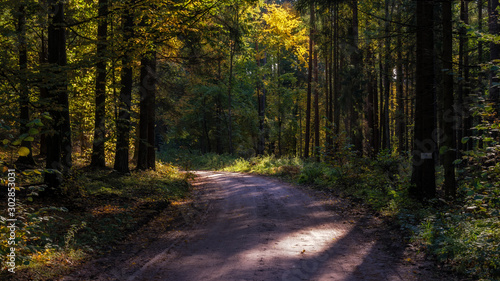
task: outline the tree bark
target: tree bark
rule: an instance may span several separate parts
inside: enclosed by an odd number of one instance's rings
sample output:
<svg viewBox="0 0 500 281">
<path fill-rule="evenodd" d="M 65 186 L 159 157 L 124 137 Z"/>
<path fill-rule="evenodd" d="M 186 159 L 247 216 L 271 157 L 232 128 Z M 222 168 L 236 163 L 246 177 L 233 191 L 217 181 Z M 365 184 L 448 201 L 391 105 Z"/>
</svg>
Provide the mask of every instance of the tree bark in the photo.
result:
<svg viewBox="0 0 500 281">
<path fill-rule="evenodd" d="M 108 7 L 108 0 L 99 0 L 99 8 L 98 10 L 99 20 L 97 31 L 97 47 L 96 54 L 98 62 L 96 64 L 96 73 L 97 71 L 95 90 L 95 117 L 94 134 L 93 147 L 90 166 L 94 168 L 102 168 L 106 166 L 105 159 L 105 115 L 106 111 L 105 107 L 106 97 L 106 84 L 107 80 L 106 69 L 107 60 L 105 59 L 107 55 L 107 33 L 108 23 L 107 19 Z"/>
<path fill-rule="evenodd" d="M 404 150 L 404 130 L 405 124 L 404 120 L 405 116 L 405 110 L 404 102 L 405 104 L 404 94 L 403 89 L 404 91 L 403 78 L 403 68 L 402 59 L 403 61 L 401 36 L 397 36 L 397 60 L 396 71 L 397 75 L 396 80 L 397 103 L 396 114 L 396 134 L 398 138 L 398 146 L 397 150 L 400 155 Z"/>
<path fill-rule="evenodd" d="M 232 130 L 232 99 L 233 67 L 233 63 L 235 50 L 235 46 L 236 42 L 234 40 L 230 45 L 230 59 L 229 71 L 228 92 L 228 134 L 229 150 L 229 154 L 233 154 L 233 149 Z"/>
<path fill-rule="evenodd" d="M 451 0 L 446 0 L 442 2 L 443 46 L 442 57 L 444 71 L 443 72 L 443 81 L 441 98 L 442 104 L 441 127 L 443 131 L 442 141 L 441 145 L 445 150 L 443 159 L 444 177 L 444 185 L 445 195 L 450 198 L 455 197 L 456 193 L 455 166 L 454 168 L 456 141 L 455 143 L 454 120 L 455 113 L 454 110 L 453 83 L 453 60 L 452 15 L 452 5 Z"/>
<path fill-rule="evenodd" d="M 313 82 L 313 69 L 314 37 L 315 32 L 314 27 L 315 18 L 314 3 L 311 2 L 310 7 L 310 26 L 309 43 L 308 80 L 307 92 L 306 109 L 306 122 L 305 135 L 304 154 L 304 158 L 309 158 L 310 139 L 311 115 L 312 84 Z"/>
<path fill-rule="evenodd" d="M 500 32 L 500 26 L 498 22 L 498 12 L 499 0 L 489 0 L 489 33 L 493 35 L 498 35 Z M 494 68 L 492 68 L 489 73 L 490 77 L 490 83 L 489 90 L 490 98 L 491 102 L 495 103 L 497 109 L 497 113 L 500 112 L 500 101 L 499 103 L 500 93 L 498 84 L 499 82 L 498 75 Z M 490 44 L 490 61 L 494 61 L 500 59 L 500 45 L 492 41 Z"/>
<path fill-rule="evenodd" d="M 314 53 L 314 61 L 313 65 L 314 69 L 313 74 L 314 72 L 314 82 L 313 86 L 314 100 L 314 137 L 315 135 L 314 142 L 314 156 L 316 157 L 316 161 L 320 162 L 320 151 L 319 153 L 320 145 L 320 123 L 319 100 L 319 93 L 318 86 L 319 88 L 318 57 L 318 53 L 316 50 Z"/>
<path fill-rule="evenodd" d="M 26 38 L 26 22 L 25 3 L 20 3 L 20 4 L 17 16 L 17 27 L 19 50 L 18 49 L 19 58 L 20 82 L 19 101 L 20 113 L 19 117 L 20 135 L 28 134 L 29 128 L 26 124 L 28 123 L 30 118 L 29 105 L 29 100 L 28 77 L 27 79 L 28 71 L 28 62 Z M 20 156 L 15 163 L 19 164 L 31 166 L 35 165 L 32 152 L 32 146 L 30 141 L 22 141 L 21 146 L 29 149 L 29 154 L 25 156 Z"/>
<path fill-rule="evenodd" d="M 256 59 L 258 71 L 257 69 L 256 89 L 257 93 L 258 114 L 259 124 L 258 138 L 257 149 L 257 155 L 264 155 L 265 143 L 264 120 L 265 122 L 265 95 L 261 87 L 262 84 L 260 74 L 261 63 L 261 59 L 259 56 L 259 48 L 258 41 L 256 41 L 255 46 L 256 51 L 257 55 Z"/>
<path fill-rule="evenodd" d="M 156 56 L 155 52 L 148 52 L 141 58 L 141 68 L 139 92 L 140 94 L 140 101 L 139 105 L 140 109 L 139 119 L 139 143 L 137 168 L 142 170 L 155 168 L 155 151 L 154 140 L 155 108 L 156 74 Z"/>
<path fill-rule="evenodd" d="M 461 26 L 459 30 L 459 73 L 460 81 L 458 85 L 457 105 L 457 114 L 456 119 L 458 120 L 458 124 L 456 124 L 457 134 L 456 141 L 457 139 L 457 158 L 461 158 L 461 151 L 469 149 L 468 144 L 462 144 L 461 140 L 464 136 L 469 135 L 472 124 L 467 124 L 470 119 L 467 118 L 466 113 L 468 109 L 468 104 L 470 93 L 469 68 L 468 66 L 469 62 L 468 45 L 467 30 L 465 26 Z M 468 24 L 468 2 L 464 0 L 461 1 L 460 15 L 460 19 L 464 24 Z"/>
<path fill-rule="evenodd" d="M 52 84 L 48 89 L 48 95 L 53 105 L 49 108 L 49 113 L 53 119 L 50 126 L 51 133 L 47 134 L 47 147 L 46 168 L 62 171 L 70 167 L 71 163 L 71 131 L 69 125 L 69 112 L 67 86 L 67 75 L 64 69 L 67 63 L 66 46 L 66 41 L 64 25 L 64 3 L 52 0 L 49 3 L 50 11 L 49 15 L 48 38 L 48 62 L 55 78 Z M 56 188 L 60 185 L 62 180 L 56 172 L 45 173 L 45 183 L 50 186 Z"/>
<path fill-rule="evenodd" d="M 123 55 L 122 61 L 121 82 L 121 86 L 119 98 L 119 102 L 118 117 L 116 121 L 116 126 L 117 136 L 114 169 L 120 173 L 129 173 L 129 153 L 130 131 L 130 118 L 131 98 L 133 79 L 132 59 L 129 53 L 126 51 Z M 130 48 L 131 37 L 133 39 L 133 17 L 130 10 L 125 10 L 122 19 L 123 23 L 124 41 L 126 44 L 126 49 Z"/>
<path fill-rule="evenodd" d="M 421 0 L 417 2 L 417 11 L 416 15 L 417 19 L 416 86 L 415 125 L 413 155 L 412 172 L 410 193 L 420 200 L 429 199 L 434 198 L 436 193 L 435 174 L 435 163 L 436 145 L 433 136 L 436 127 L 435 118 L 435 109 L 433 101 L 435 96 L 434 77 L 434 33 L 433 29 L 434 11 L 434 7 L 433 0 Z"/>
</svg>

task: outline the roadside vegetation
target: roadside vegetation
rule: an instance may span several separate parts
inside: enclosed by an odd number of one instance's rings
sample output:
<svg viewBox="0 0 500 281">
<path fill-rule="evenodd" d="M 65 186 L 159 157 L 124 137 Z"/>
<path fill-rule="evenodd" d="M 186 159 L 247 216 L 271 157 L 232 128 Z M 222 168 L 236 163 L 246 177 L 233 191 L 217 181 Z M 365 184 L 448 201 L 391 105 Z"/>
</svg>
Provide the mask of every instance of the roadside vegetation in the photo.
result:
<svg viewBox="0 0 500 281">
<path fill-rule="evenodd" d="M 35 170 L 27 170 L 17 175 L 16 181 L 24 186 L 31 186 L 30 191 L 22 186 L 17 192 L 17 214 L 18 220 L 16 252 L 16 261 L 22 265 L 16 267 L 16 273 L 12 274 L 3 269 L 0 280 L 51 280 L 69 273 L 75 266 L 91 258 L 113 250 L 117 243 L 126 238 L 152 219 L 173 203 L 186 197 L 190 190 L 187 174 L 179 172 L 177 168 L 169 164 L 156 162 L 156 170 L 133 171 L 128 175 L 120 175 L 110 169 L 90 170 L 83 168 L 73 169 L 61 188 L 61 193 L 55 193 L 35 183 L 44 181 Z M 10 252 L 8 242 L 9 229 L 3 219 L 0 223 L 0 232 L 2 236 L 0 247 L 0 255 L 5 256 Z"/>
</svg>

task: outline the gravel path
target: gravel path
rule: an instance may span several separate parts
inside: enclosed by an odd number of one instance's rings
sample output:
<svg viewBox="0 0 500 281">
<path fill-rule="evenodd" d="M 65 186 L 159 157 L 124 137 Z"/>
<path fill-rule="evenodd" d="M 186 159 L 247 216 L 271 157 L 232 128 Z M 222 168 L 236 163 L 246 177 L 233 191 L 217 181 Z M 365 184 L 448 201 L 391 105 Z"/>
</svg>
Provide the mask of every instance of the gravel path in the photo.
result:
<svg viewBox="0 0 500 281">
<path fill-rule="evenodd" d="M 293 281 L 298 280 L 427 280 L 454 280 L 435 273 L 432 263 L 421 259 L 417 261 L 414 255 L 408 255 L 408 251 L 388 234 L 382 222 L 378 218 L 361 213 L 352 216 L 353 211 L 341 213 L 351 206 L 339 199 L 322 200 L 294 187 L 276 180 L 258 176 L 220 172 L 197 172 L 196 188 L 200 199 L 191 203 L 189 210 L 182 213 L 186 224 L 178 230 L 165 233 L 154 242 L 137 249 L 137 243 L 131 242 L 129 249 L 120 254 L 97 260 L 81 270 L 61 280 L 160 280 L 187 281 L 232 280 L 236 281 L 265 280 Z"/>
</svg>

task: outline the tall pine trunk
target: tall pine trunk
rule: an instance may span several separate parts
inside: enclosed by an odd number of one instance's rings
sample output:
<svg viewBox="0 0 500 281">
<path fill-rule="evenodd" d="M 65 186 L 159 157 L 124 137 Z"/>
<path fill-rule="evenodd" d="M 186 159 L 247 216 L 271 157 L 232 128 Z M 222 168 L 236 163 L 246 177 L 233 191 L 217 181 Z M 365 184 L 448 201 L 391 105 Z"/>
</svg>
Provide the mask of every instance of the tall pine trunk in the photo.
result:
<svg viewBox="0 0 500 281">
<path fill-rule="evenodd" d="M 312 84 L 313 82 L 313 70 L 314 36 L 315 32 L 314 27 L 315 18 L 314 3 L 310 3 L 310 23 L 309 46 L 308 69 L 308 79 L 306 107 L 306 122 L 305 135 L 304 154 L 304 158 L 309 158 L 310 139 L 311 115 Z"/>
<path fill-rule="evenodd" d="M 67 86 L 67 75 L 64 68 L 67 64 L 66 45 L 66 40 L 64 24 L 64 3 L 59 1 L 51 0 L 49 3 L 50 11 L 49 15 L 48 38 L 48 59 L 54 79 L 47 90 L 48 96 L 53 106 L 50 107 L 49 113 L 52 117 L 52 121 L 50 125 L 50 132 L 46 137 L 47 144 L 46 161 L 46 168 L 60 171 L 64 171 L 71 166 L 71 131 L 69 125 L 69 112 Z M 45 173 L 45 183 L 52 187 L 57 187 L 62 183 L 58 173 L 53 172 Z"/>
<path fill-rule="evenodd" d="M 141 67 L 139 91 L 140 95 L 140 100 L 139 107 L 140 111 L 139 116 L 139 140 L 138 155 L 137 168 L 142 170 L 155 168 L 155 147 L 154 143 L 155 105 L 156 77 L 156 56 L 155 52 L 148 52 L 141 58 Z"/>
<path fill-rule="evenodd" d="M 117 136 L 114 169 L 120 173 L 129 173 L 129 154 L 130 132 L 130 118 L 131 98 L 133 79 L 132 59 L 128 51 L 123 54 L 122 62 L 121 79 L 121 86 L 119 98 L 119 102 L 118 117 L 116 121 L 116 126 Z M 125 10 L 122 19 L 123 23 L 124 41 L 126 44 L 126 49 L 130 48 L 131 40 L 133 36 L 133 17 L 130 10 Z"/>
<path fill-rule="evenodd" d="M 443 158 L 444 178 L 444 188 L 446 196 L 451 198 L 455 197 L 456 191 L 455 168 L 453 163 L 455 160 L 455 135 L 453 123 L 454 118 L 449 118 L 449 116 L 455 116 L 454 110 L 453 83 L 453 58 L 452 54 L 453 50 L 452 23 L 452 7 L 451 0 L 444 0 L 442 4 L 443 44 L 442 57 L 443 68 L 447 71 L 443 71 L 443 77 L 442 92 L 441 96 L 442 106 L 440 122 L 443 133 L 441 146 L 444 147 L 445 153 Z"/>
<path fill-rule="evenodd" d="M 29 96 L 28 81 L 27 77 L 28 73 L 28 58 L 27 53 L 26 30 L 26 20 L 25 3 L 20 3 L 19 10 L 18 9 L 17 19 L 18 47 L 19 60 L 20 80 L 19 100 L 20 114 L 19 116 L 20 134 L 28 134 L 29 128 L 26 124 L 28 123 L 30 118 L 29 107 Z M 33 157 L 31 142 L 29 141 L 22 141 L 21 146 L 25 147 L 29 149 L 28 155 L 19 157 L 16 162 L 19 164 L 27 165 L 31 166 L 35 164 Z"/>
<path fill-rule="evenodd" d="M 434 33 L 433 27 L 434 15 L 434 4 L 433 0 L 421 0 L 417 2 L 417 11 L 416 15 L 417 19 L 416 70 L 416 87 L 415 124 L 412 172 L 410 193 L 420 200 L 429 199 L 434 198 L 436 193 L 435 172 L 435 163 L 436 145 L 433 136 L 436 128 L 434 106 L 434 94 L 435 90 L 434 83 Z"/>
<path fill-rule="evenodd" d="M 151 52 L 148 63 L 150 72 L 151 71 L 149 79 L 148 88 L 149 92 L 148 113 L 148 133 L 147 137 L 148 143 L 148 149 L 147 166 L 149 169 L 156 170 L 156 153 L 155 149 L 156 145 L 155 141 L 156 137 L 156 132 L 155 128 L 156 120 L 156 97 L 157 69 L 156 52 Z"/>
<path fill-rule="evenodd" d="M 320 162 L 320 151 L 319 153 L 320 145 L 320 122 L 319 99 L 319 83 L 318 60 L 318 53 L 315 49 L 313 61 L 314 60 L 313 66 L 314 70 L 313 72 L 314 74 L 313 92 L 314 94 L 314 148 L 314 156 L 316 157 L 316 161 Z"/>
<path fill-rule="evenodd" d="M 99 21 L 97 31 L 97 48 L 96 53 L 97 59 L 96 68 L 97 76 L 96 74 L 95 95 L 95 119 L 94 134 L 93 147 L 90 166 L 96 168 L 101 168 L 106 166 L 105 159 L 105 115 L 106 111 L 105 107 L 106 95 L 106 66 L 107 62 L 106 58 L 107 54 L 107 33 L 108 23 L 107 19 L 108 7 L 108 0 L 99 0 L 99 10 L 98 8 Z"/>
<path fill-rule="evenodd" d="M 235 46 L 236 42 L 234 40 L 230 45 L 229 75 L 228 88 L 228 134 L 229 150 L 229 154 L 233 154 L 233 145 L 232 134 L 233 136 L 232 129 L 232 98 L 233 76 L 233 63 L 235 52 Z"/>
<path fill-rule="evenodd" d="M 498 12 L 499 0 L 489 0 L 489 10 L 488 8 L 489 16 L 489 33 L 495 36 L 500 33 L 500 26 L 498 22 Z M 498 74 L 494 67 L 489 72 L 490 78 L 490 84 L 489 91 L 491 103 L 492 102 L 496 104 L 497 112 L 500 112 L 500 104 L 499 97 L 500 99 L 500 94 L 498 83 L 499 83 Z M 492 62 L 500 58 L 500 45 L 492 41 L 490 44 L 490 61 Z"/>
<path fill-rule="evenodd" d="M 257 55 L 256 60 L 258 69 L 257 73 L 256 86 L 257 96 L 258 110 L 259 128 L 258 132 L 257 155 L 264 155 L 265 143 L 264 120 L 265 122 L 265 94 L 261 86 L 262 84 L 260 75 L 261 59 L 259 55 L 259 48 L 258 41 L 256 41 L 255 46 L 256 51 Z"/>
<path fill-rule="evenodd" d="M 396 79 L 396 93 L 397 97 L 396 120 L 396 133 L 398 140 L 398 151 L 400 155 L 404 150 L 404 132 L 405 124 L 404 120 L 405 116 L 405 108 L 404 89 L 403 80 L 404 82 L 403 73 L 403 66 L 402 43 L 401 36 L 397 36 L 397 58 L 396 71 L 397 75 Z"/>
</svg>

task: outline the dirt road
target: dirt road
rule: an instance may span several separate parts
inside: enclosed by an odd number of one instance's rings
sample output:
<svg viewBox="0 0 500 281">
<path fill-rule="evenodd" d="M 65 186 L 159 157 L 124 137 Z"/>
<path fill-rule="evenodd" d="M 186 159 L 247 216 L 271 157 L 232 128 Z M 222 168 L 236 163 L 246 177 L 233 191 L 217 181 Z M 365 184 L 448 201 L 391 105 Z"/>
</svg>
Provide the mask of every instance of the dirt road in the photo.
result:
<svg viewBox="0 0 500 281">
<path fill-rule="evenodd" d="M 362 213 L 352 215 L 352 210 L 342 213 L 351 206 L 343 200 L 335 199 L 322 200 L 294 187 L 276 180 L 262 177 L 235 173 L 209 172 L 197 172 L 198 177 L 196 185 L 200 197 L 183 216 L 188 223 L 179 230 L 163 234 L 153 243 L 138 249 L 136 243 L 132 243 L 121 254 L 97 260 L 86 268 L 61 280 L 161 280 L 184 281 L 232 280 L 236 281 L 265 280 L 293 281 L 298 280 L 445 280 L 433 270 L 432 263 L 419 260 L 405 251 L 405 247 L 392 240 L 379 219 Z"/>
</svg>

